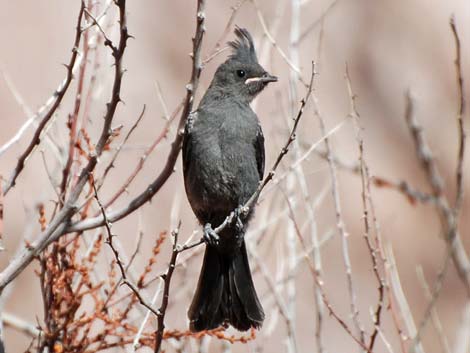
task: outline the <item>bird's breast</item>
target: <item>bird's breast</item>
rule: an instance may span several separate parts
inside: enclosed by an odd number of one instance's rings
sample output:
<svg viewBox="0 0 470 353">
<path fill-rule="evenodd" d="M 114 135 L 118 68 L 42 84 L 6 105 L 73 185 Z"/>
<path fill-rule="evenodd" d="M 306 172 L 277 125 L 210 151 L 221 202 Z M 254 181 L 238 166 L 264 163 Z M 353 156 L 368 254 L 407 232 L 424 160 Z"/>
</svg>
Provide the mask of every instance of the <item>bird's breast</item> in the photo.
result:
<svg viewBox="0 0 470 353">
<path fill-rule="evenodd" d="M 191 161 L 185 175 L 185 184 L 188 191 L 189 200 L 194 210 L 210 208 L 219 209 L 229 212 L 240 205 L 247 201 L 257 188 L 259 181 L 259 175 L 257 169 L 253 138 L 254 133 L 250 125 L 239 121 L 235 122 L 223 121 L 217 125 L 213 124 L 208 126 L 195 126 L 191 137 L 192 141 Z"/>
</svg>

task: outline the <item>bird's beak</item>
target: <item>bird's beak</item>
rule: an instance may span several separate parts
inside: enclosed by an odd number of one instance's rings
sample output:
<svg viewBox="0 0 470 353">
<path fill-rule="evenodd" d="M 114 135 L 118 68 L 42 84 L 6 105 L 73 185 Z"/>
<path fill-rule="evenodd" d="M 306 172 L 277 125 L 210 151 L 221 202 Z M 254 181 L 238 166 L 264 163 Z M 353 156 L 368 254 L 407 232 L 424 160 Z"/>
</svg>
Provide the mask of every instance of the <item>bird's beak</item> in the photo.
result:
<svg viewBox="0 0 470 353">
<path fill-rule="evenodd" d="M 266 73 L 262 75 L 264 76 L 259 77 L 255 77 L 249 78 L 245 81 L 245 84 L 248 84 L 254 82 L 263 82 L 261 83 L 277 82 L 278 80 L 279 79 L 275 76 L 268 74 L 270 73 Z"/>
<path fill-rule="evenodd" d="M 261 81 L 266 83 L 273 82 L 277 82 L 278 80 L 279 79 L 275 76 L 268 74 L 270 73 L 266 73 L 261 77 Z"/>
</svg>

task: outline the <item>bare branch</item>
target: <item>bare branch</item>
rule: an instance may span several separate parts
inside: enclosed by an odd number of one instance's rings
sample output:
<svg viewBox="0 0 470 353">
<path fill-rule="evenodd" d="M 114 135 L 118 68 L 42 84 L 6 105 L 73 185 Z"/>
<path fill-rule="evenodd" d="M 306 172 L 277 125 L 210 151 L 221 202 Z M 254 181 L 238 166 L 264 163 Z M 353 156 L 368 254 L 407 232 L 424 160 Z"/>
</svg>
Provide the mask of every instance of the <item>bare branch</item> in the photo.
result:
<svg viewBox="0 0 470 353">
<path fill-rule="evenodd" d="M 108 174 L 113 167 L 116 160 L 122 150 L 123 146 L 125 145 L 132 134 L 142 119 L 145 113 L 146 109 L 146 105 L 144 103 L 144 105 L 141 112 L 139 116 L 126 135 L 121 143 L 116 149 L 116 151 L 104 171 L 102 176 L 97 184 L 98 184 L 97 189 L 100 190 Z"/>
<path fill-rule="evenodd" d="M 286 142 L 276 159 L 271 169 L 267 175 L 259 185 L 257 189 L 245 204 L 241 208 L 241 215 L 243 216 L 249 213 L 250 208 L 257 200 L 260 194 L 265 187 L 274 177 L 277 169 L 280 163 L 289 150 L 290 146 L 296 137 L 297 128 L 304 111 L 306 105 L 310 98 L 312 91 L 313 80 L 315 73 L 315 67 L 312 62 L 312 73 L 309 85 L 305 96 L 300 103 L 300 107 L 294 120 L 293 126 Z M 233 222 L 236 215 L 236 211 L 232 211 L 230 215 L 216 228 L 213 230 L 217 233 L 221 232 L 224 228 Z"/>
<path fill-rule="evenodd" d="M 17 89 L 8 74 L 2 69 L 2 74 L 6 84 L 17 102 L 21 107 L 24 113 L 28 118 L 21 126 L 15 134 L 5 143 L 0 148 L 0 156 L 2 155 L 16 143 L 21 139 L 31 125 L 37 129 L 39 125 L 37 121 L 52 104 L 55 100 L 55 93 L 50 97 L 47 100 L 35 113 L 30 109 Z M 47 132 L 47 129 L 44 129 L 44 137 L 46 142 L 51 148 L 58 159 L 60 160 L 60 152 L 58 146 Z M 72 72 L 74 74 L 79 63 L 83 60 L 80 54 L 77 58 L 76 63 Z M 67 78 L 67 77 L 60 83 L 59 88 L 63 86 Z"/>
<path fill-rule="evenodd" d="M 55 101 L 39 123 L 37 128 L 30 143 L 24 152 L 19 157 L 17 164 L 8 181 L 4 186 L 3 193 L 6 195 L 10 189 L 14 186 L 17 178 L 24 168 L 26 161 L 39 143 L 43 131 L 49 121 L 52 117 L 59 106 L 73 79 L 73 71 L 79 52 L 78 50 L 82 33 L 81 24 L 85 7 L 84 1 L 82 0 L 79 12 L 71 58 L 68 65 L 66 65 L 67 73 L 65 81 L 54 94 Z"/>
<path fill-rule="evenodd" d="M 163 295 L 161 305 L 157 313 L 157 323 L 158 327 L 156 333 L 155 349 L 154 352 L 159 353 L 161 348 L 165 327 L 164 320 L 169 301 L 169 295 L 170 285 L 173 273 L 176 266 L 176 262 L 178 255 L 180 252 L 177 247 L 178 236 L 181 222 L 176 229 L 172 233 L 173 241 L 173 245 L 172 254 L 168 268 L 166 274 L 162 276 L 164 283 Z M 203 3 L 202 6 L 198 6 L 201 12 L 204 10 Z"/>
<path fill-rule="evenodd" d="M 191 56 L 193 60 L 192 72 L 190 80 L 186 87 L 186 95 L 176 135 L 171 145 L 171 149 L 164 167 L 156 179 L 139 195 L 121 209 L 107 213 L 107 217 L 112 223 L 128 215 L 150 200 L 161 188 L 172 174 L 181 148 L 186 120 L 192 109 L 194 99 L 194 95 L 198 86 L 200 74 L 202 70 L 201 57 L 202 40 L 204 36 L 205 30 L 204 22 L 206 14 L 202 11 L 198 11 L 197 18 L 197 24 L 195 36 L 193 39 L 193 52 Z M 67 228 L 67 232 L 82 231 L 102 226 L 104 223 L 104 219 L 101 215 L 99 216 L 74 223 Z M 198 1 L 198 8 L 199 8 L 204 1 Z"/>
<path fill-rule="evenodd" d="M 65 202 L 63 207 L 50 222 L 48 226 L 37 238 L 32 244 L 20 252 L 0 274 L 0 293 L 30 263 L 43 249 L 66 233 L 71 217 L 76 213 L 78 209 L 75 205 L 80 196 L 85 185 L 88 181 L 89 176 L 94 169 L 108 141 L 112 131 L 111 126 L 115 113 L 118 104 L 121 100 L 120 95 L 123 74 L 122 65 L 122 61 L 129 36 L 127 29 L 126 18 L 126 0 L 118 0 L 115 5 L 119 8 L 120 20 L 120 33 L 118 46 L 116 47 L 111 43 L 107 43 L 112 49 L 115 63 L 114 68 L 114 80 L 112 89 L 110 102 L 108 103 L 101 134 L 95 148 L 94 154 L 90 156 L 87 165 L 81 170 L 76 184 L 71 191 L 69 196 Z M 83 15 L 83 1 L 79 18 Z M 80 27 L 80 20 L 77 26 Z"/>
<path fill-rule="evenodd" d="M 272 45 L 278 52 L 282 58 L 287 64 L 290 68 L 298 74 L 298 80 L 308 89 L 308 83 L 303 80 L 301 70 L 297 67 L 296 67 L 279 46 L 276 41 L 272 36 L 268 29 L 265 21 L 260 9 L 256 0 L 252 0 L 253 4 L 255 7 L 258 18 L 261 25 L 266 36 Z"/>
<path fill-rule="evenodd" d="M 332 191 L 335 210 L 336 222 L 337 228 L 341 239 L 343 260 L 345 268 L 348 285 L 348 289 L 350 300 L 350 307 L 352 319 L 362 344 L 365 344 L 365 334 L 363 326 L 359 318 L 359 311 L 356 303 L 357 298 L 353 282 L 352 272 L 352 268 L 349 251 L 348 233 L 343 218 L 342 211 L 336 165 L 334 163 L 332 150 L 329 139 L 325 138 L 324 142 L 326 151 L 328 156 L 328 162 L 332 183 Z M 326 129 L 324 120 L 318 105 L 317 99 L 314 94 L 314 100 L 313 98 L 315 114 L 318 119 L 322 136 L 326 136 Z"/>
<path fill-rule="evenodd" d="M 443 194 L 443 186 L 442 179 L 428 145 L 425 139 L 422 128 L 418 123 L 414 115 L 414 102 L 409 92 L 406 97 L 406 102 L 405 119 L 413 139 L 417 156 L 426 175 L 429 183 L 437 200 L 437 210 L 441 220 L 443 227 L 447 246 L 451 249 L 452 258 L 461 280 L 465 287 L 468 296 L 470 297 L 470 262 L 466 251 L 463 245 L 462 240 L 458 231 L 458 226 L 454 211 L 450 208 L 449 203 Z"/>
<path fill-rule="evenodd" d="M 456 175 L 456 183 L 457 187 L 455 204 L 454 208 L 455 216 L 457 219 L 463 203 L 464 193 L 464 184 L 463 167 L 465 155 L 465 145 L 466 137 L 463 117 L 465 108 L 464 89 L 461 62 L 461 48 L 460 39 L 457 30 L 454 16 L 452 16 L 450 20 L 450 24 L 456 48 L 456 56 L 455 61 L 457 86 L 458 90 L 458 110 L 457 117 L 459 141 L 458 160 Z"/>
<path fill-rule="evenodd" d="M 388 246 L 385 250 L 387 259 L 389 260 L 390 286 L 394 293 L 403 320 L 406 326 L 409 336 L 415 337 L 417 332 L 415 323 L 408 303 L 401 284 L 399 275 L 392 247 Z M 420 353 L 424 353 L 422 345 L 418 342 L 414 348 L 413 352 Z"/>
<path fill-rule="evenodd" d="M 3 325 L 9 327 L 22 333 L 32 338 L 35 338 L 39 336 L 41 331 L 35 325 L 5 311 L 2 315 Z"/>
<path fill-rule="evenodd" d="M 94 197 L 96 201 L 105 220 L 105 227 L 107 235 L 106 243 L 108 244 L 113 253 L 116 262 L 119 268 L 121 275 L 122 279 L 122 283 L 129 287 L 136 296 L 141 304 L 156 315 L 159 313 L 153 309 L 151 304 L 146 301 L 141 295 L 137 286 L 128 280 L 125 267 L 113 242 L 113 238 L 116 236 L 112 232 L 112 225 L 110 221 L 106 218 L 106 213 L 102 204 L 98 196 L 98 192 L 92 174 L 90 174 L 92 184 L 94 193 Z"/>
<path fill-rule="evenodd" d="M 451 352 L 448 341 L 444 333 L 443 327 L 435 306 L 429 305 L 430 309 L 430 316 L 438 335 L 439 341 L 442 347 L 443 352 L 447 353 Z M 417 273 L 418 279 L 424 292 L 425 296 L 429 303 L 435 301 L 437 297 L 433 295 L 425 278 L 423 268 L 420 266 L 416 269 Z M 444 275 L 439 276 L 438 280 L 441 284 L 438 286 L 441 287 L 442 283 Z M 448 261 L 446 259 L 446 264 L 443 266 L 446 270 Z M 441 273 L 445 274 L 444 269 Z M 418 331 L 417 337 L 419 334 L 419 329 Z M 440 281 L 439 278 L 442 278 Z M 449 256 L 446 257 L 449 258 Z"/>
<path fill-rule="evenodd" d="M 352 117 L 356 130 L 356 139 L 358 144 L 359 150 L 360 171 L 362 192 L 361 193 L 363 211 L 364 231 L 363 235 L 371 258 L 373 271 L 378 285 L 377 289 L 378 293 L 378 300 L 373 317 L 374 330 L 370 337 L 368 348 L 373 351 L 377 336 L 379 332 L 384 305 L 385 287 L 385 281 L 382 277 L 379 271 L 378 255 L 377 255 L 379 244 L 373 244 L 371 232 L 369 203 L 371 203 L 371 196 L 369 192 L 370 179 L 364 153 L 364 143 L 359 123 L 360 117 L 356 105 L 356 97 L 353 91 L 351 80 L 348 68 L 346 64 L 345 76 L 348 92 L 350 99 L 350 116 Z"/>
</svg>

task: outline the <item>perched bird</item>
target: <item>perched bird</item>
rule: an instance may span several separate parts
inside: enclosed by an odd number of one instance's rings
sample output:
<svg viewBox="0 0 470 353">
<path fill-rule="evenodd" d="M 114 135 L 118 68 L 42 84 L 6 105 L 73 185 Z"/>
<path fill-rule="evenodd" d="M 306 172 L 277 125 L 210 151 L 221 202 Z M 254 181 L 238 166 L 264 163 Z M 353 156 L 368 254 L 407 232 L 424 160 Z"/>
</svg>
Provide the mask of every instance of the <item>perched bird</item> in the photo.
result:
<svg viewBox="0 0 470 353">
<path fill-rule="evenodd" d="M 249 104 L 269 83 L 277 81 L 276 77 L 269 74 L 258 62 L 252 38 L 247 30 L 236 27 L 235 34 L 238 39 L 229 43 L 232 53 L 225 62 L 218 67 L 209 88 L 204 95 L 197 110 L 190 114 L 185 129 L 183 144 L 183 167 L 185 187 L 189 202 L 197 218 L 204 228 L 203 236 L 206 242 L 205 254 L 196 292 L 188 312 L 191 331 L 198 331 L 210 329 L 229 324 L 239 330 L 245 331 L 252 327 L 258 328 L 262 325 L 265 315 L 255 290 L 250 270 L 244 239 L 247 224 L 253 213 L 252 207 L 246 216 L 241 217 L 240 208 L 254 193 L 263 177 L 265 160 L 264 139 L 259 121 Z M 226 227 L 218 235 L 214 230 L 236 209 L 236 221 Z"/>
</svg>

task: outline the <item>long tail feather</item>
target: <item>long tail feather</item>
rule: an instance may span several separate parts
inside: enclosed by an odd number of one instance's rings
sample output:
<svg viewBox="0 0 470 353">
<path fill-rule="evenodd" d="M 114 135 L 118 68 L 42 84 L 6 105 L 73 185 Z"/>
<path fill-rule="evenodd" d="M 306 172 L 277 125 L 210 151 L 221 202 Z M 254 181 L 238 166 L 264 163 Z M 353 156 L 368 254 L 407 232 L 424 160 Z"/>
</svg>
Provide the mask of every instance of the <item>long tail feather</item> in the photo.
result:
<svg viewBox="0 0 470 353">
<path fill-rule="evenodd" d="M 216 248 L 207 246 L 199 279 L 198 286 L 188 313 L 191 331 L 200 331 L 215 328 L 227 323 L 239 330 L 246 331 L 252 327 L 257 328 L 261 327 L 264 319 L 264 312 L 256 293 L 251 275 L 245 244 L 243 242 L 240 248 L 232 255 L 219 253 Z"/>
</svg>

